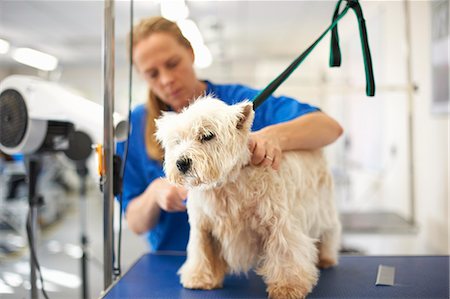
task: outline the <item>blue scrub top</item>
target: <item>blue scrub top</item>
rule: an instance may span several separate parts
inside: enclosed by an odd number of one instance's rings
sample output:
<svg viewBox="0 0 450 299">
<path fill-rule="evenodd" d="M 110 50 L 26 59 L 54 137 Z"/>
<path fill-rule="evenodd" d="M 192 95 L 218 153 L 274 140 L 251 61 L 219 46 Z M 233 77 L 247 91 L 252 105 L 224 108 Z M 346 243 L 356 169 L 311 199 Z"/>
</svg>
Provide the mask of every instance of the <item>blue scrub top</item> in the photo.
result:
<svg viewBox="0 0 450 299">
<path fill-rule="evenodd" d="M 129 146 L 123 182 L 123 210 L 125 211 L 130 201 L 141 194 L 154 179 L 165 176 L 161 163 L 148 157 L 145 146 L 146 108 L 143 103 L 134 109 L 131 114 L 131 131 L 129 141 Z M 189 226 L 187 212 L 168 212 L 161 210 L 159 222 L 152 230 L 146 234 L 152 251 L 164 250 L 185 251 L 189 236 Z M 251 131 L 255 131 L 267 126 L 291 120 L 299 116 L 320 110 L 316 107 L 300 102 L 288 97 L 275 97 L 271 96 L 255 111 L 255 116 Z M 206 94 L 211 94 L 228 104 L 234 104 L 246 100 L 251 100 L 257 95 L 259 91 L 237 84 L 220 85 L 205 81 L 207 85 Z M 124 149 L 124 142 L 117 144 L 117 153 L 122 156 Z"/>
</svg>

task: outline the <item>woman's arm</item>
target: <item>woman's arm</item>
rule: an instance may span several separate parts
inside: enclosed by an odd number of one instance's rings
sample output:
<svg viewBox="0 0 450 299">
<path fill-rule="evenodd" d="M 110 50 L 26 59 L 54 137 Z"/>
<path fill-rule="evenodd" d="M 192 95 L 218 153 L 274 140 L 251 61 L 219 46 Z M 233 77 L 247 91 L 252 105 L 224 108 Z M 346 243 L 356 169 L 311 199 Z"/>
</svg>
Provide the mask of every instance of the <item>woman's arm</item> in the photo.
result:
<svg viewBox="0 0 450 299">
<path fill-rule="evenodd" d="M 332 118 L 322 112 L 314 112 L 299 117 L 290 121 L 266 127 L 258 132 L 262 132 L 269 137 L 278 141 L 282 151 L 295 150 L 312 150 L 321 148 L 334 142 L 338 137 L 342 135 L 343 131 L 342 127 Z"/>
<path fill-rule="evenodd" d="M 183 202 L 187 195 L 187 191 L 183 188 L 175 187 L 162 178 L 158 178 L 153 181 L 142 194 L 130 201 L 126 211 L 126 217 L 129 228 L 134 232 L 138 234 L 144 233 L 152 229 L 158 222 L 161 208 L 162 209 L 169 212 L 183 211 L 187 210 Z"/>
<path fill-rule="evenodd" d="M 155 189 L 159 179 L 156 179 L 151 183 L 143 193 L 130 201 L 127 207 L 126 212 L 126 219 L 129 227 L 134 233 L 139 234 L 146 232 L 154 227 L 158 221 L 159 217 L 160 210 L 155 197 L 155 193 L 153 190 Z"/>
<path fill-rule="evenodd" d="M 291 150 L 312 150 L 321 148 L 335 141 L 338 137 L 342 135 L 343 131 L 342 127 L 332 118 L 322 112 L 318 111 L 304 115 L 290 121 L 266 127 L 256 132 L 252 133 L 249 146 L 251 152 L 253 153 L 252 158 L 252 164 L 266 166 L 272 165 L 273 169 L 278 169 L 281 158 L 281 152 Z"/>
</svg>

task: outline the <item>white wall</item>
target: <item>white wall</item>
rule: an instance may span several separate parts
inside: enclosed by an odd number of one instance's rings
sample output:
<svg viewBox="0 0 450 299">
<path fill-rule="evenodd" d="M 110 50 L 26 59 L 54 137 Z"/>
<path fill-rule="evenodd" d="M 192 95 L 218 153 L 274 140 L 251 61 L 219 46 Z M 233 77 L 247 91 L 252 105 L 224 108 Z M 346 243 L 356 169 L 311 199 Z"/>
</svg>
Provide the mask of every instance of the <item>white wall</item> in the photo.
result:
<svg viewBox="0 0 450 299">
<path fill-rule="evenodd" d="M 344 125 L 347 137 L 352 139 L 352 146 L 348 152 L 344 152 L 352 179 L 351 193 L 353 197 L 344 207 L 353 210 L 391 210 L 407 218 L 414 216 L 419 230 L 417 237 L 424 244 L 421 252 L 449 253 L 448 242 L 449 238 L 448 223 L 449 216 L 448 193 L 449 116 L 431 114 L 432 89 L 431 80 L 431 1 L 409 1 L 411 41 L 412 80 L 418 87 L 411 100 L 414 180 L 415 211 L 412 215 L 410 184 L 409 131 L 408 115 L 409 99 L 407 95 L 407 50 L 405 34 L 405 9 L 403 1 L 376 1 L 363 3 L 368 29 L 373 59 L 377 89 L 376 96 L 372 99 L 366 99 L 358 88 L 365 85 L 359 38 L 346 19 L 340 27 L 341 37 L 341 47 L 343 51 L 343 64 L 340 73 L 333 73 L 330 80 L 339 80 L 347 83 L 350 90 L 347 94 L 331 97 L 348 108 L 336 111 L 337 117 Z"/>
<path fill-rule="evenodd" d="M 431 57 L 430 45 L 431 35 L 430 2 L 414 1 L 411 6 L 411 23 L 412 40 L 413 78 L 419 85 L 419 89 L 414 98 L 414 141 L 415 153 L 414 158 L 416 170 L 415 189 L 417 200 L 417 217 L 425 236 L 424 238 L 431 248 L 437 249 L 441 252 L 449 252 L 448 242 L 449 238 L 449 228 L 448 224 L 449 218 L 449 175 L 448 161 L 449 149 L 449 115 L 438 116 L 431 113 L 431 102 L 432 94 L 430 57 Z M 422 20 L 420 23 L 413 20 Z"/>
</svg>

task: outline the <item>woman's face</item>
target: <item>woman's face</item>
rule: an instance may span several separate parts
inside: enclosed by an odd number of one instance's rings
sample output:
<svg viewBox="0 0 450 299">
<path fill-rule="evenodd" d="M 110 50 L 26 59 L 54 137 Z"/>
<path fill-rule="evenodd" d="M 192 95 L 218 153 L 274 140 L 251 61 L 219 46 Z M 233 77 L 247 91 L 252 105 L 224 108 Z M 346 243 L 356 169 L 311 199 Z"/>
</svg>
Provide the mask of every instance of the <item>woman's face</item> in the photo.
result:
<svg viewBox="0 0 450 299">
<path fill-rule="evenodd" d="M 174 110 L 178 112 L 183 108 L 188 105 L 189 101 L 200 93 L 198 89 L 201 84 L 197 79 L 193 68 L 194 56 L 192 50 L 187 48 L 182 45 L 172 36 L 166 33 L 154 33 L 136 44 L 133 50 L 133 61 L 138 71 L 143 77 L 157 96 Z"/>
</svg>

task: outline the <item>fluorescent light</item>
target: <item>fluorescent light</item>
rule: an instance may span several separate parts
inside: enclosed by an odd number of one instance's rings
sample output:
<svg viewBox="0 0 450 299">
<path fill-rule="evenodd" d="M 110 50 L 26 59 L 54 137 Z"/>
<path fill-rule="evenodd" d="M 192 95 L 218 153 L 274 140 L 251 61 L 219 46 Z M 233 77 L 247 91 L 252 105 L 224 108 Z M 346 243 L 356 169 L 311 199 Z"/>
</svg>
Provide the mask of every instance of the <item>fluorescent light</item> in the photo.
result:
<svg viewBox="0 0 450 299">
<path fill-rule="evenodd" d="M 42 274 L 46 281 L 44 286 L 46 286 L 48 281 L 58 285 L 68 288 L 72 288 L 74 289 L 78 288 L 81 284 L 81 280 L 78 276 L 62 271 L 46 268 L 41 266 L 41 270 Z M 29 274 L 29 263 L 23 262 L 19 262 L 14 264 L 14 268 L 17 273 L 24 275 Z"/>
<path fill-rule="evenodd" d="M 211 53 L 209 49 L 206 45 L 202 44 L 194 47 L 194 51 L 195 59 L 194 63 L 196 67 L 201 69 L 209 67 L 212 63 L 212 57 Z"/>
<path fill-rule="evenodd" d="M 198 27 L 195 22 L 189 19 L 185 19 L 177 22 L 177 24 L 182 32 L 183 35 L 189 40 L 192 45 L 203 44 L 203 38 Z"/>
<path fill-rule="evenodd" d="M 197 68 L 205 68 L 210 66 L 212 62 L 212 57 L 211 53 L 209 49 L 205 44 L 201 33 L 198 27 L 195 22 L 189 19 L 178 20 L 177 24 L 182 32 L 183 35 L 188 39 L 192 46 L 195 54 L 195 59 L 194 63 Z"/>
<path fill-rule="evenodd" d="M 0 54 L 6 54 L 9 50 L 10 46 L 9 42 L 5 41 L 7 40 L 0 39 Z"/>
<path fill-rule="evenodd" d="M 161 10 L 161 14 L 163 17 L 172 21 L 176 21 L 187 18 L 189 14 L 189 11 L 187 6 L 186 5 L 184 0 L 161 0 L 160 6 Z"/>
<path fill-rule="evenodd" d="M 6 284 L 12 287 L 18 287 L 23 283 L 23 279 L 22 276 L 16 273 L 8 272 L 4 272 L 3 274 L 3 278 Z"/>
<path fill-rule="evenodd" d="M 77 289 L 81 284 L 81 279 L 76 275 L 74 275 L 70 273 L 58 270 L 50 269 L 43 267 L 41 267 L 42 274 L 46 281 L 47 282 L 51 282 L 58 285 L 68 288 Z"/>
<path fill-rule="evenodd" d="M 23 64 L 46 71 L 50 71 L 55 70 L 58 64 L 58 59 L 51 55 L 35 50 L 28 48 L 19 48 L 14 51 L 12 55 L 13 59 Z"/>
<path fill-rule="evenodd" d="M 0 294 L 13 294 L 14 292 L 14 290 L 9 286 L 1 279 L 0 280 Z"/>
<path fill-rule="evenodd" d="M 65 244 L 64 247 L 64 252 L 69 256 L 75 259 L 78 259 L 82 257 L 83 253 L 83 252 L 80 246 L 75 245 L 71 244 Z"/>
</svg>

